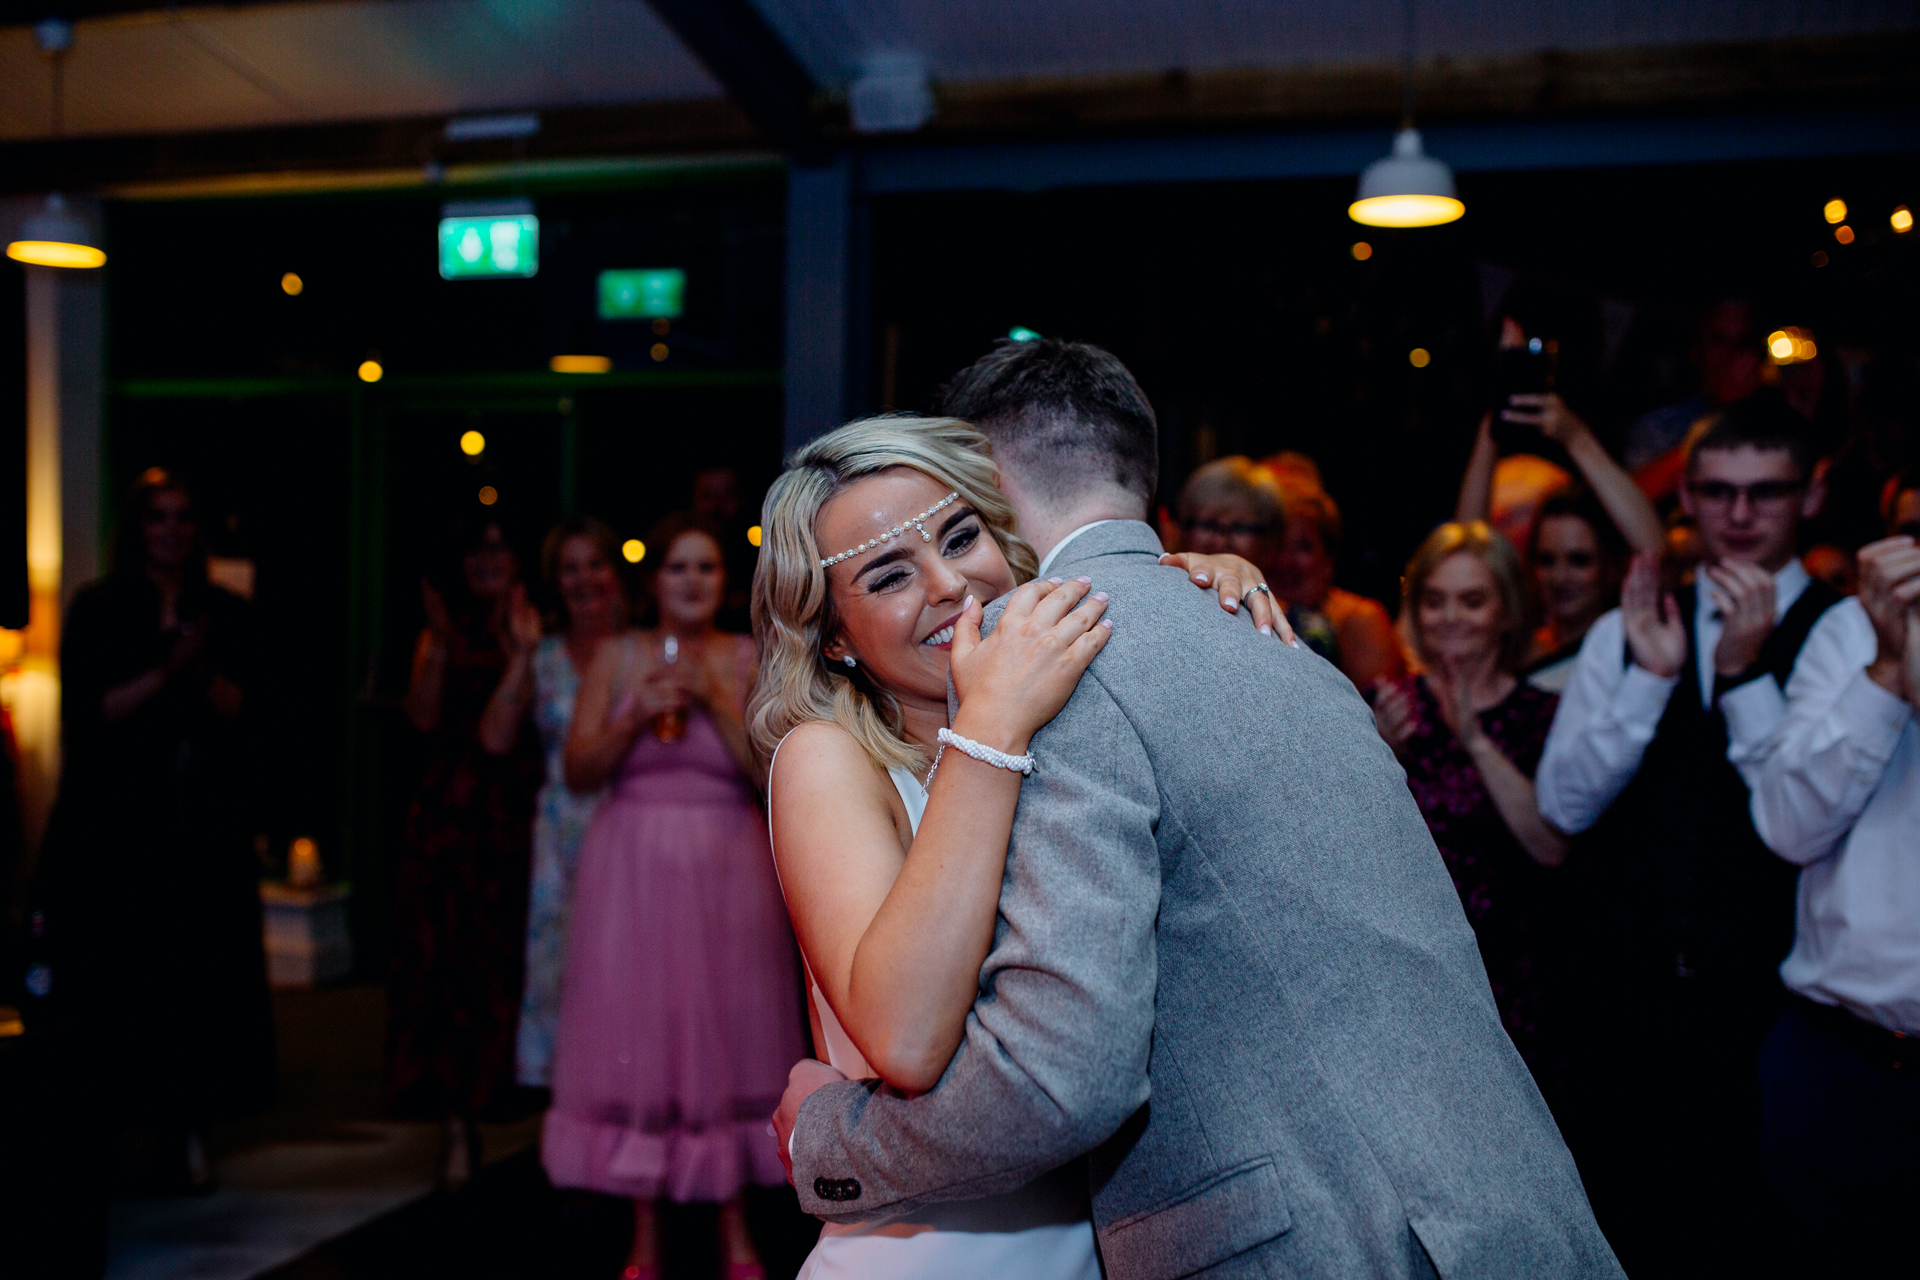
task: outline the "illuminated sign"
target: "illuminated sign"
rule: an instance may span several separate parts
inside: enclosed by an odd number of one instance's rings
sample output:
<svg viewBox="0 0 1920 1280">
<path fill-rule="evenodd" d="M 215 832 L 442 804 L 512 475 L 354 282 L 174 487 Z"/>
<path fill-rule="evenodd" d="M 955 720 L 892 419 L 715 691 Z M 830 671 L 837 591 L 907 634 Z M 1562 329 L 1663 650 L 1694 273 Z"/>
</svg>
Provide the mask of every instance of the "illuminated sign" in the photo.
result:
<svg viewBox="0 0 1920 1280">
<path fill-rule="evenodd" d="M 439 225 L 439 271 L 443 279 L 500 278 L 526 278 L 538 272 L 539 223 L 528 200 L 493 204 L 451 203 L 445 206 Z"/>
<path fill-rule="evenodd" d="M 684 269 L 623 269 L 602 271 L 598 276 L 597 293 L 599 318 L 609 320 L 675 318 L 682 314 L 686 277 Z"/>
</svg>

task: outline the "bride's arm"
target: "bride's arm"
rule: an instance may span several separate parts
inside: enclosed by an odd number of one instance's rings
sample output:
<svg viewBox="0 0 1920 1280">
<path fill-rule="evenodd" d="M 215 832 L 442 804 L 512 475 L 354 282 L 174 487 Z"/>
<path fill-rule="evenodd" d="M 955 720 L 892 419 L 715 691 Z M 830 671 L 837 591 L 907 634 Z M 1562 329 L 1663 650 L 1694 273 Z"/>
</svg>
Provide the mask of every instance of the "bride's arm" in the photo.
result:
<svg viewBox="0 0 1920 1280">
<path fill-rule="evenodd" d="M 796 728 L 781 748 L 771 781 L 775 853 L 798 940 L 827 1001 L 872 1069 L 896 1089 L 920 1093 L 936 1084 L 961 1040 L 977 991 L 979 969 L 990 947 L 1021 776 L 948 749 L 940 763 L 917 836 L 908 838 L 894 819 L 891 781 L 838 725 L 819 723 Z M 979 623 L 979 605 L 971 605 L 955 637 L 954 666 L 961 702 L 953 732 L 1015 755 L 1025 753 L 1029 736 L 1056 713 L 1109 633 L 1094 608 L 1069 610 L 1088 589 L 1081 583 L 1050 590 L 1033 583 L 1017 592 L 992 640 L 974 649 L 963 637 Z"/>
</svg>

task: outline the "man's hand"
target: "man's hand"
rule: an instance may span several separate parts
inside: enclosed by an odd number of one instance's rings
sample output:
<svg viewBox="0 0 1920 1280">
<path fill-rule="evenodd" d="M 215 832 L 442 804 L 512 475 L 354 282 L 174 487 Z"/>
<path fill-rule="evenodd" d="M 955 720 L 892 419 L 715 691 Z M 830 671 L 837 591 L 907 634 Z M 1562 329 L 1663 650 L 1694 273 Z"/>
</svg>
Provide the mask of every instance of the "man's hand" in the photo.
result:
<svg viewBox="0 0 1920 1280">
<path fill-rule="evenodd" d="M 1756 564 L 1729 560 L 1702 566 L 1714 604 L 1722 618 L 1722 633 L 1715 651 L 1715 670 L 1720 676 L 1731 677 L 1745 672 L 1758 660 L 1762 647 L 1775 626 L 1775 588 L 1772 575 Z"/>
<path fill-rule="evenodd" d="M 793 1171 L 790 1150 L 791 1137 L 801 1105 L 812 1093 L 829 1084 L 847 1080 L 846 1076 L 828 1064 L 812 1059 L 802 1059 L 791 1068 L 787 1087 L 772 1120 L 779 1157 L 786 1171 L 789 1183 L 793 1182 Z"/>
<path fill-rule="evenodd" d="M 1622 588 L 1622 608 L 1625 639 L 1633 662 L 1651 674 L 1664 679 L 1675 678 L 1680 672 L 1687 650 L 1687 621 L 1679 617 L 1677 603 L 1672 595 L 1661 591 L 1659 554 L 1642 553 L 1635 556 Z"/>
<path fill-rule="evenodd" d="M 1906 673 L 1907 659 L 1920 637 L 1914 637 L 1911 620 L 1916 601 L 1920 601 L 1920 548 L 1911 537 L 1897 536 L 1873 543 L 1859 551 L 1860 600 L 1875 629 L 1878 646 L 1877 656 L 1867 669 L 1869 678 L 1898 697 L 1909 697 L 1913 688 Z"/>
</svg>

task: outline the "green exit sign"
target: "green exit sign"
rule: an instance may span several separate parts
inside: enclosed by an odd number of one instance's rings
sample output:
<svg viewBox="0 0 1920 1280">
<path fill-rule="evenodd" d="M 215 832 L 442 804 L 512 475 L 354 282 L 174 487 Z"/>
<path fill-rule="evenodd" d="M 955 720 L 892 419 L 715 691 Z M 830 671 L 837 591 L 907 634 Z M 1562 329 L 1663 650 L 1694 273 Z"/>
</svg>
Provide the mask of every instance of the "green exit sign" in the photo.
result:
<svg viewBox="0 0 1920 1280">
<path fill-rule="evenodd" d="M 439 223 L 439 272 L 444 279 L 495 278 L 522 278 L 534 276 L 538 270 L 539 223 L 527 201 L 516 201 L 494 206 L 448 204 Z"/>
<path fill-rule="evenodd" d="M 684 270 L 677 269 L 620 269 L 603 271 L 599 274 L 597 292 L 599 317 L 606 320 L 676 318 L 682 313 L 686 278 Z"/>
</svg>

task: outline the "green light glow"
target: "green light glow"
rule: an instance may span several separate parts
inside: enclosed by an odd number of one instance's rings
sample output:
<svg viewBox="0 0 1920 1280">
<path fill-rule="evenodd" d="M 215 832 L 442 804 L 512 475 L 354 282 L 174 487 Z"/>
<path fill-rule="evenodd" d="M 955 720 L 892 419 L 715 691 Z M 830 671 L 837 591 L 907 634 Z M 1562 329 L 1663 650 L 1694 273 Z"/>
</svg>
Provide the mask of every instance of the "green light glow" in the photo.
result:
<svg viewBox="0 0 1920 1280">
<path fill-rule="evenodd" d="M 531 277 L 538 272 L 538 217 L 532 214 L 505 216 L 444 217 L 439 222 L 439 271 L 444 279 Z"/>
<path fill-rule="evenodd" d="M 1023 326 L 1016 326 L 1008 332 L 1007 337 L 1016 342 L 1027 342 L 1037 340 L 1041 337 L 1039 333 Z"/>
<path fill-rule="evenodd" d="M 686 276 L 682 268 L 662 269 L 616 269 L 599 272 L 597 284 L 597 309 L 599 317 L 606 320 L 677 318 L 683 311 Z"/>
</svg>

